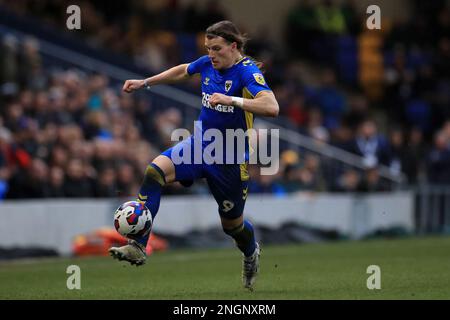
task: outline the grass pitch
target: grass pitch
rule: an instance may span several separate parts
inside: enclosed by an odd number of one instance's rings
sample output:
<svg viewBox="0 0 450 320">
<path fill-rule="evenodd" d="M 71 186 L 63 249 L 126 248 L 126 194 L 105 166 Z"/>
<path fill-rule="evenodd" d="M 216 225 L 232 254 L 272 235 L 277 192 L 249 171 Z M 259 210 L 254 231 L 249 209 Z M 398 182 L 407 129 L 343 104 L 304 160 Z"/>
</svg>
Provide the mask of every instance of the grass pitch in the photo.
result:
<svg viewBox="0 0 450 320">
<path fill-rule="evenodd" d="M 151 255 L 143 267 L 132 267 L 124 262 L 119 262 L 109 257 L 37 260 L 0 263 L 0 299 L 208 299 L 450 299 L 450 237 L 433 237 L 429 238 L 413 238 L 394 240 L 379 240 L 279 246 L 263 246 L 260 275 L 254 292 L 249 292 L 240 286 L 241 258 L 238 249 L 196 250 L 177 250 Z M 81 290 L 67 290 L 66 280 L 70 275 L 66 273 L 67 266 L 75 264 L 81 268 Z M 367 290 L 366 283 L 369 276 L 366 272 L 368 265 L 378 265 L 381 269 L 381 290 Z"/>
</svg>

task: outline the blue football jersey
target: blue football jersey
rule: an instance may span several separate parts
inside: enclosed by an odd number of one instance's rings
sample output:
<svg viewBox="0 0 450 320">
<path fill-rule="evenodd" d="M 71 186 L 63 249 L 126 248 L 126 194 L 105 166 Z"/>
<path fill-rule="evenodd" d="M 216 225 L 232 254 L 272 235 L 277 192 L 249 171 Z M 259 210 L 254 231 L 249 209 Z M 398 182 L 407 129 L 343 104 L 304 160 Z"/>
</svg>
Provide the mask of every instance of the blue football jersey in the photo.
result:
<svg viewBox="0 0 450 320">
<path fill-rule="evenodd" d="M 219 93 L 231 96 L 241 97 L 251 99 L 255 97 L 260 91 L 271 90 L 267 84 L 262 73 L 254 62 L 254 61 L 245 56 L 231 67 L 225 70 L 218 70 L 214 69 L 208 56 L 206 55 L 189 64 L 187 71 L 190 76 L 197 73 L 201 74 L 202 104 L 202 108 L 198 120 L 202 121 L 202 127 L 203 131 L 207 129 L 214 128 L 222 131 L 224 135 L 226 129 L 242 129 L 245 131 L 253 127 L 253 114 L 238 107 L 221 105 L 211 106 L 209 102 L 210 96 L 215 93 Z"/>
</svg>

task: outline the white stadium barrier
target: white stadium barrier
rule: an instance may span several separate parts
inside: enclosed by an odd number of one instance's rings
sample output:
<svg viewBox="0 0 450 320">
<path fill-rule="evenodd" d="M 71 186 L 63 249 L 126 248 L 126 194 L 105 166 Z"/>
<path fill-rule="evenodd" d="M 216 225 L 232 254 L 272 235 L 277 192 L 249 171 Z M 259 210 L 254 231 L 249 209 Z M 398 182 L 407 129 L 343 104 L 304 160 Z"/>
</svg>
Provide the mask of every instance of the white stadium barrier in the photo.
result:
<svg viewBox="0 0 450 320">
<path fill-rule="evenodd" d="M 414 210 L 413 193 L 407 192 L 360 195 L 356 194 L 304 194 L 290 197 L 278 198 L 270 196 L 250 195 L 246 205 L 246 215 L 256 226 L 277 227 L 286 222 L 293 222 L 324 230 L 334 230 L 353 239 L 357 239 L 376 230 L 394 227 L 401 227 L 408 231 L 414 231 Z M 54 248 L 61 254 L 66 255 L 71 253 L 71 243 L 75 235 L 88 232 L 100 227 L 113 226 L 112 218 L 115 209 L 120 203 L 116 200 L 63 199 L 65 200 L 45 200 L 7 201 L 0 204 L 0 247 L 35 247 Z M 217 206 L 212 197 L 198 196 L 179 196 L 175 197 L 163 197 L 153 231 L 178 235 L 195 230 L 200 231 L 220 226 L 217 210 Z"/>
</svg>

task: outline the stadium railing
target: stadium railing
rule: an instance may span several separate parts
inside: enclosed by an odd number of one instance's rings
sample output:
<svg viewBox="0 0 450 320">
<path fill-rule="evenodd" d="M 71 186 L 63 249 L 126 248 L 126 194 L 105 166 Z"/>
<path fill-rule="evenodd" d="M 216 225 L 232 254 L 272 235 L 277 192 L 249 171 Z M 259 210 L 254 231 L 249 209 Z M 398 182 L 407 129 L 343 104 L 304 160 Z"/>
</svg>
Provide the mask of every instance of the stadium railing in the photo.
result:
<svg viewBox="0 0 450 320">
<path fill-rule="evenodd" d="M 419 234 L 436 233 L 450 233 L 450 186 L 422 185 L 416 189 L 416 206 L 415 204 L 416 212 L 416 229 Z"/>
</svg>

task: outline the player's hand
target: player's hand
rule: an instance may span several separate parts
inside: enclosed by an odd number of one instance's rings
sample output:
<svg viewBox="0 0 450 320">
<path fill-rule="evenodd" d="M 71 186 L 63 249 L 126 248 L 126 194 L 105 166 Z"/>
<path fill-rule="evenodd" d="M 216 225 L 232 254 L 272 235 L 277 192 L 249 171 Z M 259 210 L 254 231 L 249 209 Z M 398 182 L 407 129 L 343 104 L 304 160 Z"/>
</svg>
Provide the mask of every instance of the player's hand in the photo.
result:
<svg viewBox="0 0 450 320">
<path fill-rule="evenodd" d="M 215 93 L 210 97 L 209 102 L 212 106 L 216 106 L 217 104 L 226 105 L 232 105 L 232 98 L 223 94 L 217 93 Z"/>
<path fill-rule="evenodd" d="M 135 90 L 141 89 L 144 85 L 144 81 L 146 80 L 126 80 L 123 86 L 123 91 L 129 93 Z"/>
</svg>

